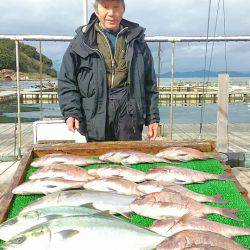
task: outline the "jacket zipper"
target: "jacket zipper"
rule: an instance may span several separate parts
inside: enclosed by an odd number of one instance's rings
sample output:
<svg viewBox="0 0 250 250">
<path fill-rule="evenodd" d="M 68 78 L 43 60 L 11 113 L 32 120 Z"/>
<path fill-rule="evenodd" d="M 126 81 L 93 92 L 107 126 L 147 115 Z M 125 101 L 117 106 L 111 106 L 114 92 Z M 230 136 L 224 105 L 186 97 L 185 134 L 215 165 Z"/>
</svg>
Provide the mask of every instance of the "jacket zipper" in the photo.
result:
<svg viewBox="0 0 250 250">
<path fill-rule="evenodd" d="M 126 27 L 120 31 L 119 32 L 117 35 L 116 39 L 115 48 L 114 55 L 113 57 L 112 49 L 108 40 L 104 33 L 100 30 L 101 33 L 104 37 L 106 41 L 109 48 L 111 61 L 111 87 L 115 86 L 114 85 L 115 69 L 115 59 L 117 47 L 116 48 L 117 44 L 117 41 L 120 33 L 127 29 L 127 27 Z"/>
</svg>

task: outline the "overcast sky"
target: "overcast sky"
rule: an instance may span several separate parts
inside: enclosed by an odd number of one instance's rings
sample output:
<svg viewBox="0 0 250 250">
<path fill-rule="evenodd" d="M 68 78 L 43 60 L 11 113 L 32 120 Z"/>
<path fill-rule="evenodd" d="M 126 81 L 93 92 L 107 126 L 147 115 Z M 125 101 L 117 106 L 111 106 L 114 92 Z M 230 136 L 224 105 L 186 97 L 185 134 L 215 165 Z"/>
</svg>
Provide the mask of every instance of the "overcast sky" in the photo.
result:
<svg viewBox="0 0 250 250">
<path fill-rule="evenodd" d="M 83 23 L 83 0 L 0 0 L 0 8 L 1 12 L 0 19 L 0 34 L 33 34 L 56 35 L 74 35 L 75 29 Z M 146 35 L 189 36 L 197 35 L 206 36 L 208 9 L 209 0 L 153 0 L 149 1 L 141 0 L 126 0 L 126 9 L 125 18 L 138 23 L 142 26 L 146 28 Z M 250 35 L 250 5 L 249 0 L 225 0 L 226 22 L 226 31 L 227 35 Z M 200 70 L 204 69 L 204 65 L 205 43 L 193 43 L 191 44 L 177 44 L 176 49 L 176 59 L 175 63 L 176 71 L 185 71 Z M 229 70 L 250 71 L 250 42 L 244 43 L 234 43 L 227 43 L 227 48 L 228 66 Z M 67 43 L 43 43 L 43 53 L 52 58 L 55 63 L 59 63 L 67 46 Z M 224 57 L 224 43 L 216 43 L 214 50 L 214 57 L 212 66 L 212 70 L 224 70 L 225 66 Z M 170 44 L 164 44 L 163 49 L 163 72 L 170 71 Z M 210 34 L 213 36 L 218 0 L 212 0 L 211 19 L 211 23 Z M 223 23 L 222 0 L 221 0 L 218 23 L 217 34 L 223 36 Z M 89 13 L 93 13 L 92 0 L 89 3 Z M 153 54 L 156 60 L 156 50 L 155 46 L 151 46 Z M 31 44 L 37 46 L 36 42 Z"/>
</svg>

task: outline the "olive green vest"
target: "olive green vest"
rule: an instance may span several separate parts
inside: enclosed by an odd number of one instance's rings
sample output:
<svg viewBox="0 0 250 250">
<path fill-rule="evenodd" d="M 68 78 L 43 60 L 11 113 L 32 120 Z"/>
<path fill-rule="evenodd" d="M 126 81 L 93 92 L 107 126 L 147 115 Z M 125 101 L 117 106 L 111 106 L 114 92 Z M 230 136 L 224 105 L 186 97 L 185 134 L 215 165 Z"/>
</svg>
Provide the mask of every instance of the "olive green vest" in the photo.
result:
<svg viewBox="0 0 250 250">
<path fill-rule="evenodd" d="M 114 56 L 113 58 L 111 47 L 108 40 L 105 35 L 101 30 L 98 23 L 95 26 L 97 33 L 97 47 L 98 49 L 101 53 L 104 59 L 106 68 L 107 79 L 108 87 L 111 88 L 117 87 L 121 87 L 129 85 L 127 79 L 128 81 L 128 67 L 126 59 L 126 51 L 127 47 L 123 33 L 124 29 L 123 29 L 118 33 L 116 43 Z"/>
</svg>

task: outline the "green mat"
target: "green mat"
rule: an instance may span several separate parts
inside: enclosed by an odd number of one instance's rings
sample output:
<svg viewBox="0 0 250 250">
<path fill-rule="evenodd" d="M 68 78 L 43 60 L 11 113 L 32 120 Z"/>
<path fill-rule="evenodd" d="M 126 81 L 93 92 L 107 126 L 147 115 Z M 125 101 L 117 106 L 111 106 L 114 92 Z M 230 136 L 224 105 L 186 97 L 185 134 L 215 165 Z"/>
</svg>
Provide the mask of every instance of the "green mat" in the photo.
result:
<svg viewBox="0 0 250 250">
<path fill-rule="evenodd" d="M 189 189 L 201 194 L 210 195 L 222 194 L 222 198 L 229 201 L 228 204 L 206 203 L 212 206 L 222 207 L 227 208 L 233 208 L 239 210 L 237 215 L 242 221 L 236 221 L 219 215 L 211 214 L 206 217 L 210 220 L 212 220 L 226 224 L 241 227 L 250 227 L 250 207 L 237 189 L 234 183 L 230 181 L 225 181 L 211 180 L 213 181 L 208 181 L 202 184 L 192 184 L 185 186 Z M 218 160 L 212 159 L 204 161 L 193 161 L 185 163 L 174 164 L 179 166 L 210 173 L 219 174 L 224 173 L 224 168 Z M 17 215 L 21 209 L 40 197 L 43 195 L 39 195 L 23 196 L 19 195 L 14 197 L 14 200 L 8 216 L 9 219 Z M 129 221 L 139 226 L 146 227 L 150 226 L 154 220 L 137 215 L 134 213 Z M 173 164 L 157 163 L 155 164 L 140 164 L 134 165 L 131 167 L 145 172 L 156 166 L 160 166 L 173 165 Z M 234 238 L 236 239 L 234 240 L 241 244 L 246 248 L 250 249 L 250 236 L 242 236 Z M 27 172 L 25 178 L 28 179 L 28 176 L 33 172 L 37 170 L 31 167 Z M 86 169 L 96 168 L 96 164 L 88 167 L 84 167 Z M 126 220 L 129 220 L 121 216 L 117 216 Z M 0 242 L 0 249 L 2 244 L 4 242 Z"/>
</svg>

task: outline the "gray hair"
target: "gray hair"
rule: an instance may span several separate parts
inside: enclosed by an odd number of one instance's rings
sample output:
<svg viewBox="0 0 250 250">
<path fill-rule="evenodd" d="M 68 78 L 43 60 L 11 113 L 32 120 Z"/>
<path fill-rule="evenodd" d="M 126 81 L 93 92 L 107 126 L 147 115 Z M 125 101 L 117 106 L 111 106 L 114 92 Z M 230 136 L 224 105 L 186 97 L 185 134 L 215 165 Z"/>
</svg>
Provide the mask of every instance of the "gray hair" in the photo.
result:
<svg viewBox="0 0 250 250">
<path fill-rule="evenodd" d="M 94 5 L 93 3 L 94 9 L 97 13 L 98 11 L 98 3 L 102 2 L 104 0 L 95 0 Z M 122 4 L 125 11 L 125 4 L 124 0 L 117 0 L 120 1 Z"/>
</svg>

